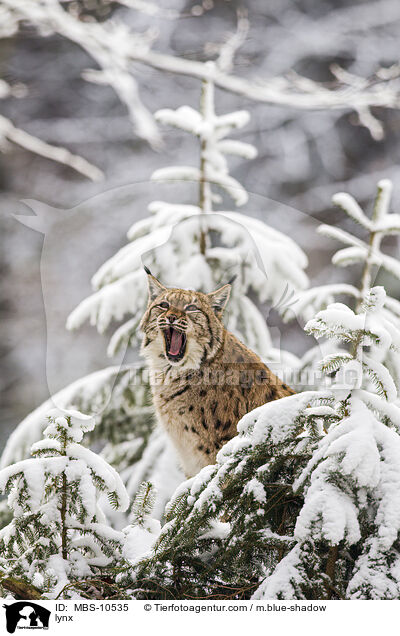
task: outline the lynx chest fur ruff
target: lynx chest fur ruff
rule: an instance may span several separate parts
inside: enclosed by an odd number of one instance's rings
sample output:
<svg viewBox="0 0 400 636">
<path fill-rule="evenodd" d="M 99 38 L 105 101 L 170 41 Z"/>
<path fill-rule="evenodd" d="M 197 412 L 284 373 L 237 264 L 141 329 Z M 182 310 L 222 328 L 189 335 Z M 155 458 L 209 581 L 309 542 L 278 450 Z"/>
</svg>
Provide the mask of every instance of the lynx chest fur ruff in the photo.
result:
<svg viewBox="0 0 400 636">
<path fill-rule="evenodd" d="M 177 450 L 187 477 L 195 475 L 202 467 L 214 463 L 218 451 L 225 443 L 237 434 L 237 424 L 244 414 L 265 403 L 295 393 L 292 389 L 283 383 L 266 367 L 258 356 L 250 350 L 222 325 L 222 315 L 230 293 L 231 285 L 227 284 L 211 294 L 205 294 L 188 290 L 166 288 L 148 272 L 149 290 L 149 304 L 140 326 L 144 334 L 141 350 L 149 365 L 154 403 L 158 420 L 168 433 Z"/>
</svg>

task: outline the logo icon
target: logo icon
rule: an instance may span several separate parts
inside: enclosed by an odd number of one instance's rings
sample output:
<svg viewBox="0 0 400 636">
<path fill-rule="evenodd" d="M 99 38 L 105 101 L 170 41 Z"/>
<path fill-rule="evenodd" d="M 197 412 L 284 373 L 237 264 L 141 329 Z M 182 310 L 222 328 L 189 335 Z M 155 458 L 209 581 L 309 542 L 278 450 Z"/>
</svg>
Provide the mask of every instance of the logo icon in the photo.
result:
<svg viewBox="0 0 400 636">
<path fill-rule="evenodd" d="M 3 605 L 6 612 L 6 626 L 8 633 L 13 634 L 17 628 L 20 629 L 48 629 L 49 621 L 51 612 L 45 608 L 35 603 L 27 601 L 23 601 L 19 602 L 16 602 L 9 605 Z"/>
</svg>

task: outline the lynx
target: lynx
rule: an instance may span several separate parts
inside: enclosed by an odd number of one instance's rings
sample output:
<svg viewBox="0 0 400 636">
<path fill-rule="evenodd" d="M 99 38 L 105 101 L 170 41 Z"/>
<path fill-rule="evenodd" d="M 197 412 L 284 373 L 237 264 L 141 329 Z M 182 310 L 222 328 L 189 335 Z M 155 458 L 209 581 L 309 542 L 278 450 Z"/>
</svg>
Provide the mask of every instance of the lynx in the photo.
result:
<svg viewBox="0 0 400 636">
<path fill-rule="evenodd" d="M 222 320 L 223 313 L 230 296 L 231 281 L 210 294 L 175 288 L 166 288 L 145 268 L 148 275 L 149 296 L 147 308 L 140 325 L 144 335 L 142 343 L 141 353 L 147 360 L 151 372 L 153 398 L 158 421 L 165 428 L 178 452 L 186 476 L 191 477 L 206 465 L 215 463 L 216 454 L 223 445 L 237 434 L 237 424 L 244 414 L 265 403 L 294 393 L 294 391 L 273 374 L 255 353 L 250 350 L 224 327 Z"/>
</svg>

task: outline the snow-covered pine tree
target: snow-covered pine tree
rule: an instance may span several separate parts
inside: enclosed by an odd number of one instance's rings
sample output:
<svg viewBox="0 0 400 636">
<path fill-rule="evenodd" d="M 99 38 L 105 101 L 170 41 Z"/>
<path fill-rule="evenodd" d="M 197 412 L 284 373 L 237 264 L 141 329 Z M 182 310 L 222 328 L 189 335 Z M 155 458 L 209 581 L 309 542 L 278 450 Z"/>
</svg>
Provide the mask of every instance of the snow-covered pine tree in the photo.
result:
<svg viewBox="0 0 400 636">
<path fill-rule="evenodd" d="M 334 338 L 348 345 L 349 352 L 333 354 L 321 362 L 325 372 L 338 371 L 333 389 L 336 419 L 328 428 L 311 460 L 294 485 L 294 493 L 305 490 L 305 500 L 297 521 L 294 534 L 297 543 L 255 593 L 254 598 L 316 599 L 322 598 L 363 599 L 397 599 L 400 595 L 400 408 L 396 405 L 397 393 L 395 384 L 387 368 L 380 362 L 382 350 L 389 348 L 398 355 L 400 351 L 400 332 L 386 316 L 384 310 L 386 295 L 383 287 L 374 287 L 366 293 L 357 313 L 342 303 L 334 303 L 318 313 L 306 326 L 307 331 L 318 337 Z"/>
<path fill-rule="evenodd" d="M 48 415 L 44 438 L 32 446 L 33 457 L 16 463 L 0 471 L 0 488 L 2 492 L 9 492 L 8 503 L 13 512 L 12 522 L 0 531 L 0 573 L 5 587 L 10 584 L 9 576 L 29 582 L 48 599 L 61 595 L 69 599 L 73 588 L 85 585 L 85 580 L 100 576 L 121 562 L 124 535 L 109 526 L 98 504 L 99 496 L 106 494 L 112 507 L 126 510 L 130 503 L 124 486 L 117 472 L 101 458 L 80 444 L 85 433 L 92 431 L 95 425 L 94 419 L 77 411 L 54 409 Z"/>
<path fill-rule="evenodd" d="M 0 469 L 29 457 L 32 444 L 40 439 L 46 426 L 48 412 L 56 406 L 61 409 L 78 408 L 82 413 L 96 413 L 96 427 L 85 435 L 84 444 L 103 448 L 102 458 L 118 469 L 124 482 L 128 480 L 130 474 L 130 467 L 141 459 L 153 426 L 153 409 L 151 405 L 150 391 L 145 381 L 141 381 L 140 376 L 134 365 L 125 365 L 118 367 L 110 367 L 83 377 L 54 395 L 26 417 L 9 437 L 0 461 Z M 9 508 L 0 501 L 0 528 L 10 522 Z M 172 463 L 171 468 L 171 482 L 166 482 L 166 500 L 180 477 L 175 478 L 174 467 Z M 118 512 L 118 525 L 121 529 L 128 521 L 127 515 Z M 167 451 L 161 447 L 158 452 L 168 458 Z M 125 475 L 126 468 L 129 474 Z"/>
<path fill-rule="evenodd" d="M 93 278 L 94 294 L 82 302 L 69 316 L 68 329 L 78 328 L 87 318 L 103 333 L 112 322 L 128 318 L 112 336 L 108 350 L 110 357 L 124 346 L 137 347 L 141 337 L 137 327 L 147 304 L 147 283 L 142 261 L 167 285 L 187 287 L 207 292 L 229 279 L 233 272 L 238 274 L 228 309 L 228 327 L 266 360 L 281 360 L 281 352 L 273 349 L 267 325 L 254 300 L 278 303 L 288 283 L 296 292 L 309 284 L 303 269 L 307 266 L 307 257 L 291 239 L 257 219 L 234 212 L 214 211 L 215 204 L 220 201 L 217 190 L 225 192 L 238 205 L 244 205 L 248 199 L 246 189 L 229 175 L 226 154 L 251 159 L 256 153 L 254 147 L 237 140 L 229 139 L 228 135 L 244 126 L 250 118 L 245 110 L 218 116 L 215 111 L 213 81 L 209 79 L 203 81 L 199 111 L 184 105 L 176 111 L 165 109 L 155 115 L 160 122 L 179 127 L 196 137 L 199 156 L 198 166 L 175 166 L 156 171 L 151 178 L 155 181 L 192 181 L 199 192 L 195 204 L 155 201 L 149 205 L 150 216 L 134 224 L 128 233 L 129 243 L 99 269 Z M 145 369 L 142 364 L 132 364 L 120 369 L 110 368 L 79 380 L 52 398 L 57 406 L 68 408 L 73 405 L 85 412 L 96 413 L 98 424 L 90 439 L 106 444 L 102 454 L 120 473 L 132 499 L 143 481 L 149 480 L 156 486 L 157 496 L 154 514 L 161 517 L 166 503 L 183 477 L 178 467 L 175 455 L 165 435 L 158 429 L 153 432 L 151 397 Z M 31 444 L 41 437 L 44 412 L 48 403 L 26 418 L 10 438 L 2 458 L 2 466 L 25 457 Z M 298 361 L 287 353 L 284 359 L 290 366 Z"/>
<path fill-rule="evenodd" d="M 309 320 L 318 312 L 337 300 L 350 299 L 356 312 L 364 296 L 373 283 L 380 267 L 385 274 L 400 280 L 400 265 L 398 260 L 382 251 L 382 242 L 387 236 L 400 236 L 400 215 L 390 212 L 392 184 L 387 178 L 378 183 L 377 193 L 370 219 L 352 196 L 343 192 L 335 194 L 332 202 L 344 211 L 351 221 L 355 222 L 365 234 L 365 239 L 361 239 L 342 229 L 327 225 L 321 225 L 318 229 L 319 234 L 333 239 L 346 246 L 333 254 L 332 263 L 338 267 L 361 266 L 360 286 L 345 283 L 333 283 L 315 287 L 297 293 L 289 311 L 284 318 L 291 319 L 294 315 Z M 321 345 L 314 349 L 308 350 L 299 366 L 298 386 L 309 386 L 308 375 L 316 380 L 315 368 L 321 357 Z M 400 357 L 390 349 L 382 352 L 382 360 L 390 371 L 399 391 L 400 388 Z M 399 325 L 400 315 L 400 301 L 386 294 L 382 314 L 395 325 Z M 328 354 L 337 350 L 337 342 L 327 341 L 322 347 L 323 353 Z"/>
<path fill-rule="evenodd" d="M 151 553 L 144 556 L 120 575 L 120 581 L 129 587 L 134 598 L 248 598 L 268 572 L 272 572 L 282 558 L 295 544 L 293 532 L 297 516 L 302 504 L 302 495 L 294 495 L 292 485 L 309 461 L 321 438 L 321 427 L 318 415 L 323 411 L 326 416 L 337 417 L 329 405 L 333 396 L 319 392 L 306 392 L 265 404 L 243 417 L 238 427 L 239 434 L 224 446 L 218 454 L 216 464 L 204 468 L 198 475 L 180 485 L 167 507 L 165 523 Z M 312 408 L 315 401 L 318 409 Z"/>
<path fill-rule="evenodd" d="M 162 529 L 160 523 L 157 519 L 152 518 L 156 496 L 153 485 L 149 482 L 143 482 L 140 486 L 132 506 L 132 510 L 130 518 L 130 525 L 123 530 L 125 537 L 123 552 L 124 559 L 133 565 L 139 559 L 143 558 L 143 555 L 150 551 Z M 119 577 L 119 581 L 124 581 L 124 572 Z"/>
</svg>

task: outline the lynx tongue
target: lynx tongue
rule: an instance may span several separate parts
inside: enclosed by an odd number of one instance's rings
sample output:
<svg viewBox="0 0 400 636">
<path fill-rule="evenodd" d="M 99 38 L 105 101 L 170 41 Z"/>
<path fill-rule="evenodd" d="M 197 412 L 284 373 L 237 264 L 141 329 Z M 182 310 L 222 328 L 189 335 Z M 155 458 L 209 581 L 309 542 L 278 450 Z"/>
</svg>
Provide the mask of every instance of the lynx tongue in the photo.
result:
<svg viewBox="0 0 400 636">
<path fill-rule="evenodd" d="M 170 344 L 168 353 L 171 355 L 175 356 L 179 354 L 181 350 L 183 343 L 183 333 L 180 332 L 172 328 L 170 329 L 171 337 Z"/>
</svg>

